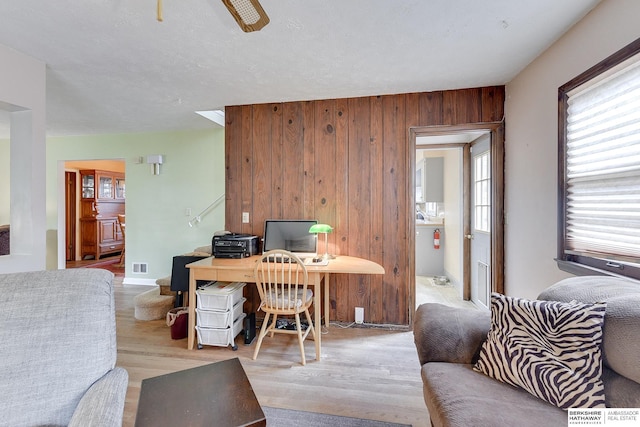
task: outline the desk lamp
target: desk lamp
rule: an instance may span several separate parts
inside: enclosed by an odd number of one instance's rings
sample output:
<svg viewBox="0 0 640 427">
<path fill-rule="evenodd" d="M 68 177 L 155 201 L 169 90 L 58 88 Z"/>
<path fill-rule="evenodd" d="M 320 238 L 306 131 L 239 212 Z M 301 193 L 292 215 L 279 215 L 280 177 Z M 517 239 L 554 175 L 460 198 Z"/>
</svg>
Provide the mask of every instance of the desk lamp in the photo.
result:
<svg viewBox="0 0 640 427">
<path fill-rule="evenodd" d="M 330 225 L 326 224 L 316 224 L 311 226 L 308 233 L 321 234 L 325 234 L 325 253 L 322 259 L 327 260 L 334 258 L 328 254 L 328 233 L 332 233 L 333 229 Z"/>
</svg>

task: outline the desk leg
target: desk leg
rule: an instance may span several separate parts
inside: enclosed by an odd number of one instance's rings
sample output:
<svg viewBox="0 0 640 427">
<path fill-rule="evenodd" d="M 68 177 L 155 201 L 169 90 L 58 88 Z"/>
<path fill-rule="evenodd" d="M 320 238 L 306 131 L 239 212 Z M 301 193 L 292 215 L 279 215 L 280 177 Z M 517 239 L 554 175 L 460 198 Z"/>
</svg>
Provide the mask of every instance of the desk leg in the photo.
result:
<svg viewBox="0 0 640 427">
<path fill-rule="evenodd" d="M 196 286 L 196 282 L 193 269 L 190 269 L 189 276 L 189 282 L 188 307 L 188 341 L 187 348 L 192 351 L 194 347 L 195 335 L 195 325 L 196 321 L 195 316 L 195 310 L 196 298 L 195 294 Z"/>
<path fill-rule="evenodd" d="M 313 274 L 312 280 L 314 287 L 314 318 L 315 338 L 315 342 L 316 360 L 319 361 L 321 360 L 321 337 L 322 333 L 321 314 L 322 309 L 321 308 L 321 288 L 322 274 Z"/>
<path fill-rule="evenodd" d="M 324 301 L 324 309 L 325 323 L 325 327 L 329 328 L 329 321 L 330 305 L 329 284 L 330 274 L 325 272 L 324 277 L 324 292 L 325 296 Z"/>
</svg>

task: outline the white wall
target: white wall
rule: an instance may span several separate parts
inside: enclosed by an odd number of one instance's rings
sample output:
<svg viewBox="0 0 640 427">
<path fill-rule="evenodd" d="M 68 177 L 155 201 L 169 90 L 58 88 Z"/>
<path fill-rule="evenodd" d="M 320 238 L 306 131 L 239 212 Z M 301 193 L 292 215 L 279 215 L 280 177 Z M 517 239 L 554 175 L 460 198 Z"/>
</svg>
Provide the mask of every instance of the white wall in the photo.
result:
<svg viewBox="0 0 640 427">
<path fill-rule="evenodd" d="M 11 254 L 0 257 L 0 269 L 2 273 L 45 269 L 45 132 L 46 128 L 45 113 L 46 68 L 44 63 L 0 45 L 0 109 L 8 111 L 10 119 L 10 196 Z"/>
<path fill-rule="evenodd" d="M 605 0 L 526 68 L 506 86 L 506 103 L 505 107 L 506 125 L 506 195 L 505 206 L 507 217 L 505 244 L 505 294 L 529 298 L 534 298 L 544 289 L 558 280 L 570 276 L 558 269 L 554 260 L 556 256 L 557 216 L 557 88 L 636 39 L 640 36 L 640 26 L 637 21 L 640 14 L 640 2 L 635 0 Z"/>
</svg>

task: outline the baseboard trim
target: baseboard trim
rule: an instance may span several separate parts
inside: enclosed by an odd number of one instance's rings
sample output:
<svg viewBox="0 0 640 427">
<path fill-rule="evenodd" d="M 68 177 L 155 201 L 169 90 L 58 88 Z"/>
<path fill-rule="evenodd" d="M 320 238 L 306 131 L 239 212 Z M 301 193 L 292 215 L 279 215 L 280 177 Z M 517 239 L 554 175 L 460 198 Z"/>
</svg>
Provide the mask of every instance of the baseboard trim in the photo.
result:
<svg viewBox="0 0 640 427">
<path fill-rule="evenodd" d="M 152 285 L 150 286 L 156 285 L 156 279 L 149 279 L 135 278 L 125 277 L 123 280 L 123 285 L 145 285 L 147 286 Z"/>
</svg>

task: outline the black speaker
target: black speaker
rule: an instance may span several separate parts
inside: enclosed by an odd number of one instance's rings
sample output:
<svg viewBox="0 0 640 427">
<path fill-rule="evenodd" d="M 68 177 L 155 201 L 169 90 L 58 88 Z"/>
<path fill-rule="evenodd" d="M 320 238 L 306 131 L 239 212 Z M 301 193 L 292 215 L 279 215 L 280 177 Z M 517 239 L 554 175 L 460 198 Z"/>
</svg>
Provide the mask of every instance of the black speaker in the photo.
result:
<svg viewBox="0 0 640 427">
<path fill-rule="evenodd" d="M 244 320 L 244 342 L 247 346 L 252 343 L 256 335 L 256 320 L 255 313 L 249 313 Z"/>
</svg>

